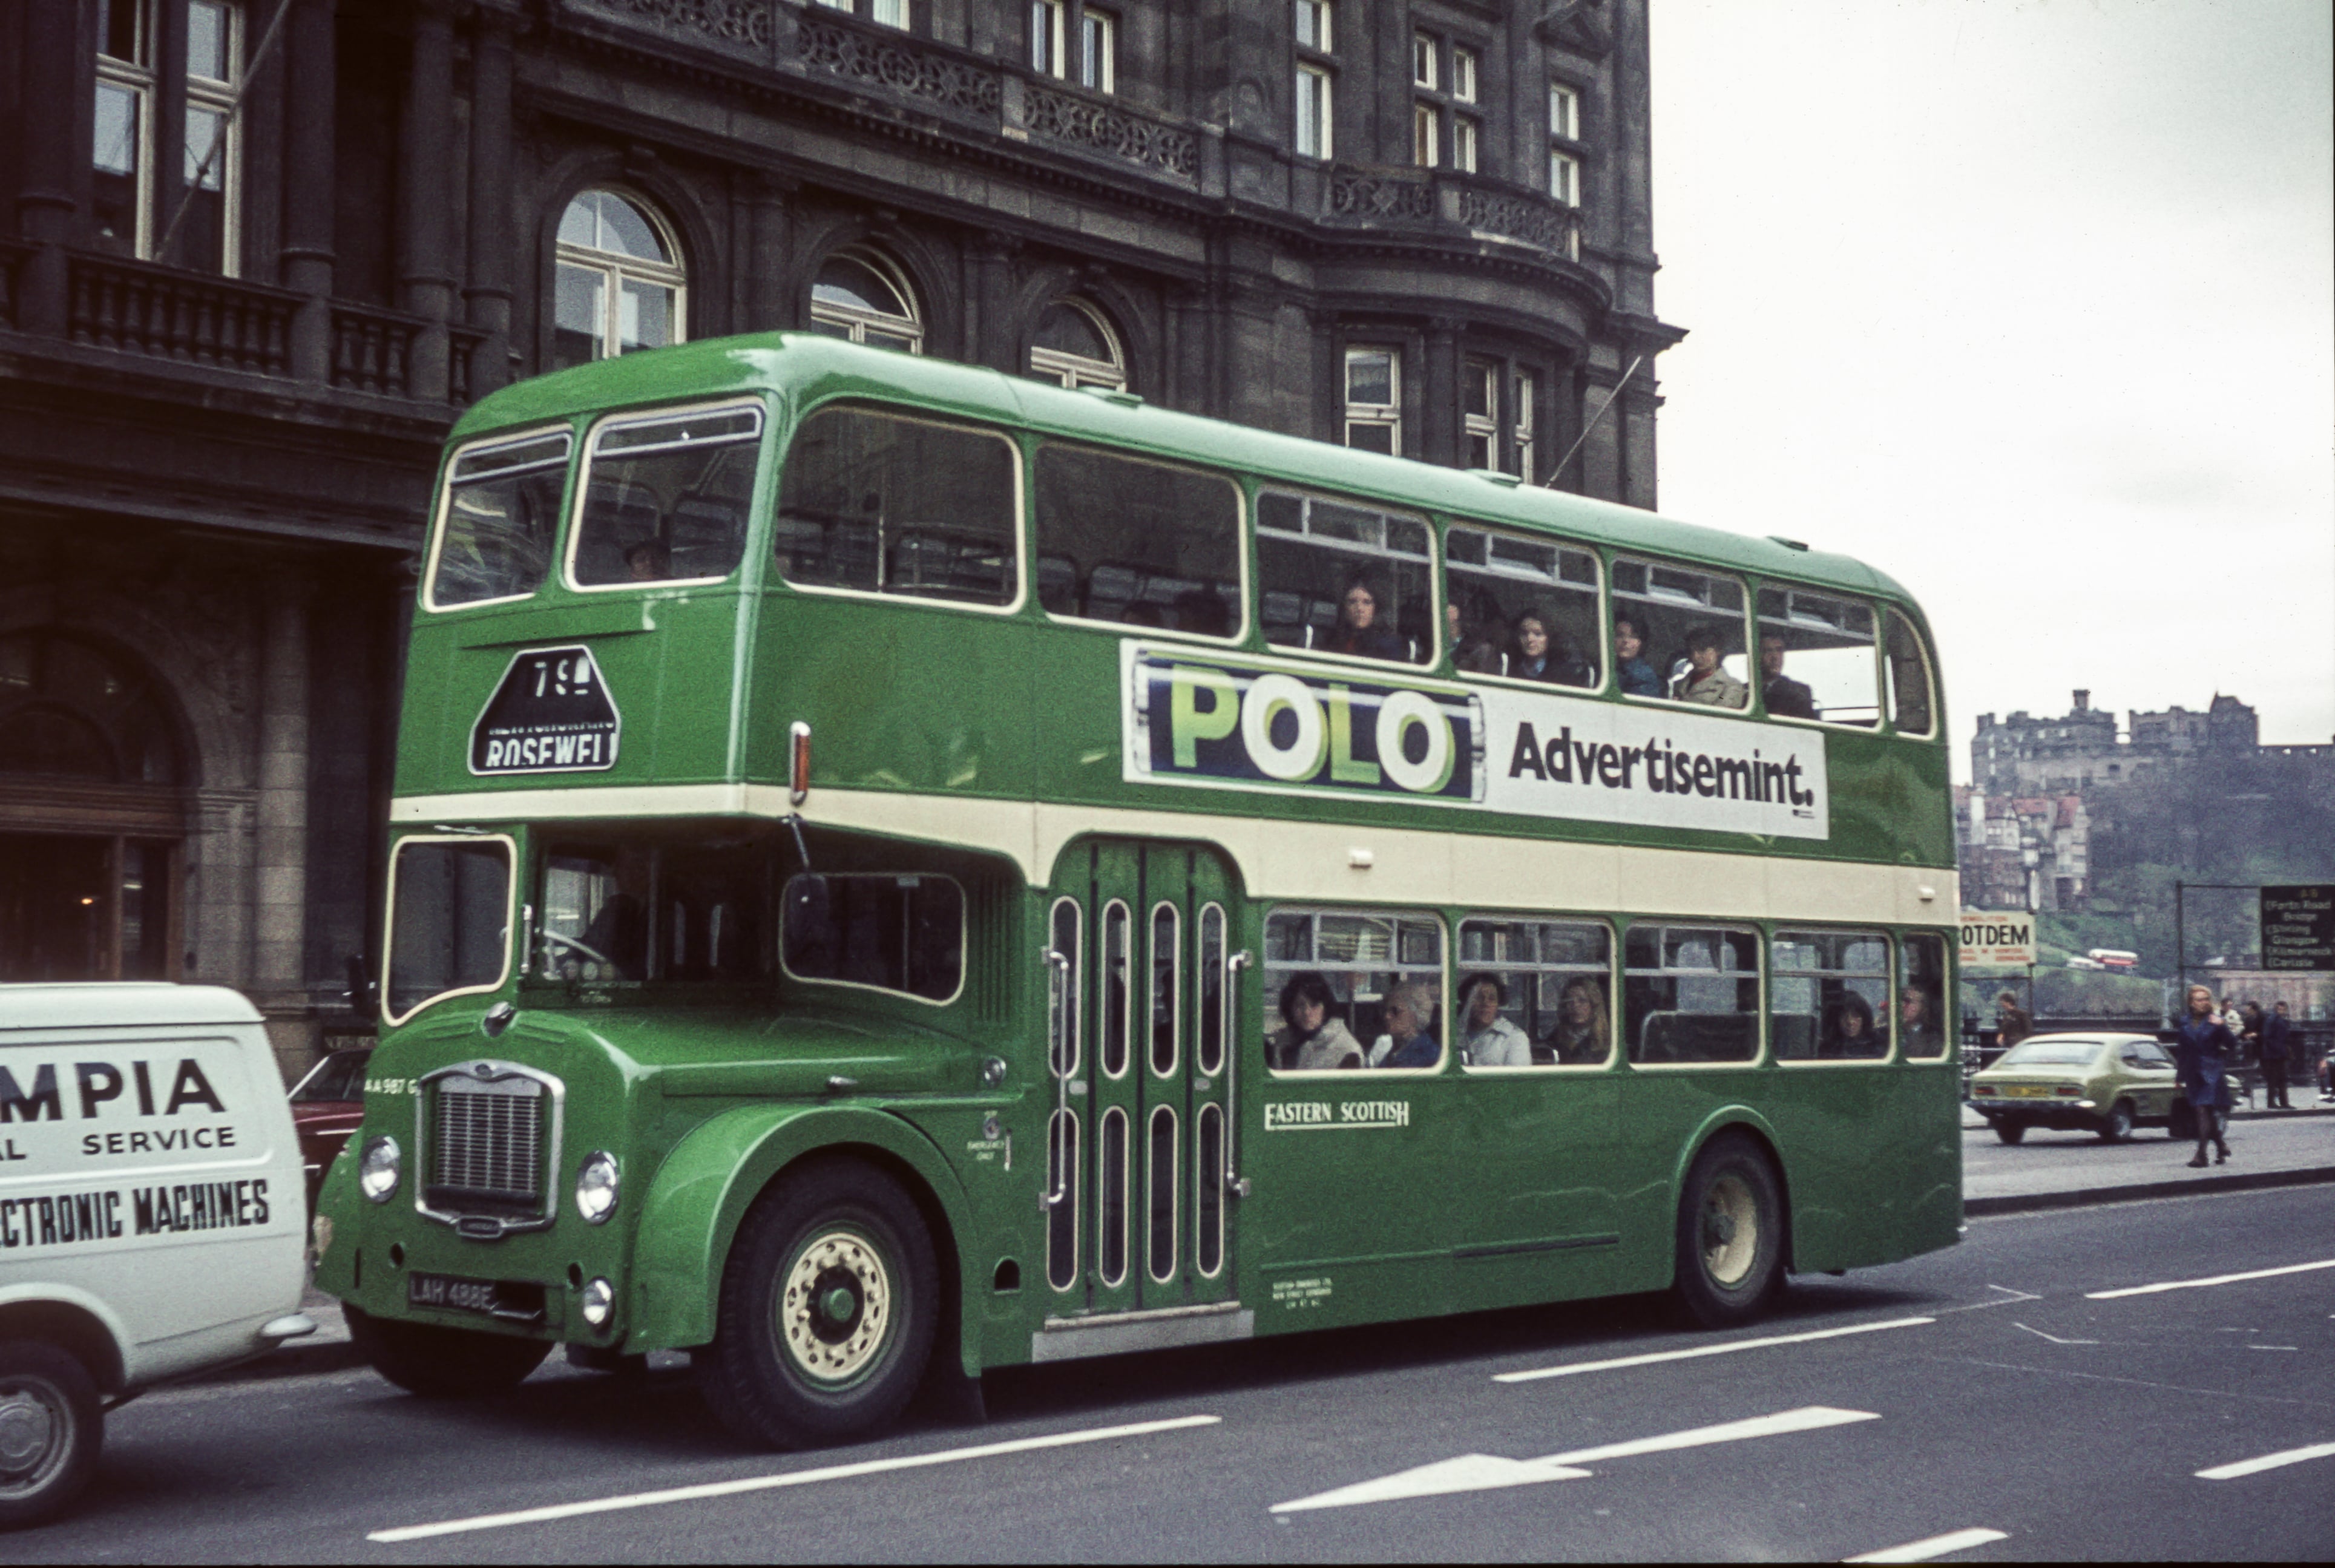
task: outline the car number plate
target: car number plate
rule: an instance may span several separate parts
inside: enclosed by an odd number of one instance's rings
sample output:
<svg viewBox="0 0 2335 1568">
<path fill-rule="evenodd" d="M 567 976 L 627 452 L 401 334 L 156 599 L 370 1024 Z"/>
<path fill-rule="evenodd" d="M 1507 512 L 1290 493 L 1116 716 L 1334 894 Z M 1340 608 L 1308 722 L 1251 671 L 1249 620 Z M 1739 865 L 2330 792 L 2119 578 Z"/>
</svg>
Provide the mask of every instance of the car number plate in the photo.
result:
<svg viewBox="0 0 2335 1568">
<path fill-rule="evenodd" d="M 499 1310 L 499 1289 L 495 1282 L 431 1273 L 416 1273 L 408 1276 L 408 1300 L 410 1304 L 492 1316 L 516 1315 Z"/>
<path fill-rule="evenodd" d="M 2015 1098 L 2049 1098 L 2051 1092 L 2048 1087 L 2029 1085 L 2004 1086 L 2001 1092 L 2004 1096 Z"/>
</svg>

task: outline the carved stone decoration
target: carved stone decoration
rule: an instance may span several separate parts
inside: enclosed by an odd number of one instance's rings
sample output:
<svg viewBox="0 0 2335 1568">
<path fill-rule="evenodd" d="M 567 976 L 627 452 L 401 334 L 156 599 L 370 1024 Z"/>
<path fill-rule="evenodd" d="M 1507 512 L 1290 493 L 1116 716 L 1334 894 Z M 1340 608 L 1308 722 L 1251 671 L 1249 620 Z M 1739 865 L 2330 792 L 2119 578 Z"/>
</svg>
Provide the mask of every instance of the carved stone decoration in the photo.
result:
<svg viewBox="0 0 2335 1568">
<path fill-rule="evenodd" d="M 1431 221 L 1436 214 L 1433 190 L 1425 182 L 1342 171 L 1333 174 L 1327 196 L 1329 217 L 1346 219 Z"/>
<path fill-rule="evenodd" d="M 673 34 L 693 34 L 734 48 L 751 47 L 758 52 L 768 50 L 773 34 L 772 0 L 592 0 L 588 8 L 620 16 L 644 18 Z"/>
<path fill-rule="evenodd" d="M 1601 15 L 1605 0 L 1549 0 L 1531 27 L 1536 37 L 1545 45 L 1565 48 L 1585 58 L 1601 59 L 1612 51 L 1614 40 L 1612 24 Z"/>
<path fill-rule="evenodd" d="M 974 65 L 887 39 L 877 41 L 823 18 L 806 15 L 797 25 L 799 55 L 807 65 L 857 84 L 879 88 L 968 114 L 993 118 L 998 114 L 1002 93 L 998 75 Z"/>
<path fill-rule="evenodd" d="M 1471 229 L 1484 231 L 1519 240 L 1561 255 L 1569 254 L 1570 213 L 1542 199 L 1511 197 L 1471 189 L 1461 192 L 1461 220 Z"/>
<path fill-rule="evenodd" d="M 1197 178 L 1197 135 L 1103 105 L 1093 103 L 1033 84 L 1025 88 L 1023 116 L 1028 129 L 1040 135 L 1111 154 L 1140 166 L 1187 179 Z"/>
</svg>

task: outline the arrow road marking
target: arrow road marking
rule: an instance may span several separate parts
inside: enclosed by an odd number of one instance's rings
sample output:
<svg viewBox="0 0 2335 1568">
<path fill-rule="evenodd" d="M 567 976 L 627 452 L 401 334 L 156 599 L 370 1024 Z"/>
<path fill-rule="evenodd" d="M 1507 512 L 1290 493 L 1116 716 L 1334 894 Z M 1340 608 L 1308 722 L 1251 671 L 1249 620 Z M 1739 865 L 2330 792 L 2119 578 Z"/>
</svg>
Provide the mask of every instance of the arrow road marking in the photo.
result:
<svg viewBox="0 0 2335 1568">
<path fill-rule="evenodd" d="M 1895 1563 L 1922 1562 L 2009 1537 L 2005 1532 L 1977 1526 L 1923 1539 L 1895 1547 L 1849 1557 L 1843 1561 L 1851 1563 Z"/>
<path fill-rule="evenodd" d="M 2324 1443 L 2204 1469 L 2195 1473 L 2197 1478 L 2218 1480 L 2234 1479 L 2262 1471 L 2318 1458 L 2335 1456 L 2335 1443 Z"/>
<path fill-rule="evenodd" d="M 2055 1344 L 2075 1346 L 2098 1345 L 2099 1341 L 2087 1339 L 2063 1339 L 2015 1321 L 2013 1326 L 2035 1335 Z"/>
<path fill-rule="evenodd" d="M 373 1532 L 365 1539 L 388 1544 L 682 1502 L 705 1499 L 1005 1455 L 1091 1443 L 1217 1424 L 1221 1418 L 1211 1414 L 1074 1431 L 947 1450 L 661 1490 Z"/>
<path fill-rule="evenodd" d="M 2335 1268 L 2335 1258 L 2322 1261 L 2223 1275 L 2164 1282 L 2087 1293 L 2086 1299 L 2108 1300 L 2183 1289 L 2208 1287 L 2314 1271 Z"/>
<path fill-rule="evenodd" d="M 2002 1292 L 2001 1299 L 1941 1310 L 1940 1315 L 1990 1309 L 2020 1302 L 2041 1300 L 2039 1295 L 1989 1283 L 1985 1288 L 1989 1290 Z"/>
<path fill-rule="evenodd" d="M 1916 1317 L 1787 1335 L 1775 1336 L 1703 1346 L 1687 1350 L 1652 1353 L 1495 1375 L 1493 1381 L 1514 1383 L 1699 1358 L 1933 1323 L 1933 1317 Z"/>
<path fill-rule="evenodd" d="M 1807 1406 L 1780 1413 L 1520 1461 L 1478 1454 L 1470 1454 L 1274 1505 L 1270 1512 L 1279 1514 L 1347 1506 L 1412 1497 L 1503 1488 L 1557 1480 L 1586 1477 L 1593 1473 L 1578 1466 L 1598 1461 L 1826 1428 L 1879 1418 L 1877 1413 Z"/>
</svg>

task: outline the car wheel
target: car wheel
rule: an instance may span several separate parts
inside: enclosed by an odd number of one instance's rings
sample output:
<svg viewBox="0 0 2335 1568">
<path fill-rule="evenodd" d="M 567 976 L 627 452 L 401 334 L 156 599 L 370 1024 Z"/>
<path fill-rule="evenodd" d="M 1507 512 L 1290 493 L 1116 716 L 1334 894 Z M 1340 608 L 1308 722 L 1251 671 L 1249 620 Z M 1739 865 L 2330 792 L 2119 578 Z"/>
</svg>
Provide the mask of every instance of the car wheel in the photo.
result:
<svg viewBox="0 0 2335 1568">
<path fill-rule="evenodd" d="M 714 1344 L 694 1357 L 706 1401 L 725 1424 L 748 1441 L 781 1449 L 841 1442 L 876 1431 L 891 1421 L 916 1390 L 932 1350 L 938 1314 L 939 1282 L 934 1247 L 916 1205 L 894 1179 L 857 1161 L 836 1161 L 791 1175 L 759 1200 L 741 1227 L 724 1271 Z"/>
<path fill-rule="evenodd" d="M 505 1391 L 524 1380 L 547 1357 L 552 1346 L 544 1341 L 437 1325 L 376 1318 L 350 1304 L 344 1310 L 354 1343 L 383 1378 L 412 1393 L 427 1398 L 465 1398 Z"/>
<path fill-rule="evenodd" d="M 2000 1140 L 2006 1145 L 2018 1145 L 2028 1131 L 2026 1123 L 2008 1118 L 2001 1118 L 1993 1122 L 1993 1130 Z"/>
<path fill-rule="evenodd" d="M 0 1530 L 44 1524 L 70 1505 L 86 1486 L 95 1470 L 103 1434 L 103 1412 L 94 1380 L 80 1359 L 44 1341 L 0 1341 Z"/>
<path fill-rule="evenodd" d="M 2129 1140 L 2136 1126 L 2133 1106 L 2128 1100 L 2117 1100 L 2108 1113 L 2098 1134 L 2103 1142 L 2118 1143 Z"/>
<path fill-rule="evenodd" d="M 1763 1149 L 1742 1134 L 1722 1133 L 1708 1143 L 1691 1166 L 1681 1199 L 1677 1223 L 1675 1291 L 1687 1314 L 1703 1328 L 1733 1328 L 1758 1316 L 1783 1283 L 1783 1209 L 1778 1181 Z"/>
</svg>

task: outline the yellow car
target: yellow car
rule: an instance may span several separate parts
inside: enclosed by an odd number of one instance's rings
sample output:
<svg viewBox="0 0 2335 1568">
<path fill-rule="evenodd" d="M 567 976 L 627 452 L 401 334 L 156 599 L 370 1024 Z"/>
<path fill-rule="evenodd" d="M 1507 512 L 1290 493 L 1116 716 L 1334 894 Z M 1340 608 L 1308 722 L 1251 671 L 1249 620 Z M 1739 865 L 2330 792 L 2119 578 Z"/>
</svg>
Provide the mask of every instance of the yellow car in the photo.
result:
<svg viewBox="0 0 2335 1568">
<path fill-rule="evenodd" d="M 2193 1135 L 2188 1106 L 2175 1081 L 2175 1063 L 2154 1038 L 2141 1034 L 2040 1034 L 2021 1041 L 1972 1078 L 1969 1104 L 1987 1118 L 2001 1142 L 2018 1144 L 2030 1127 L 2096 1132 L 2106 1142 L 2128 1139 L 2136 1125 L 2165 1126 L 2175 1138 Z"/>
</svg>

